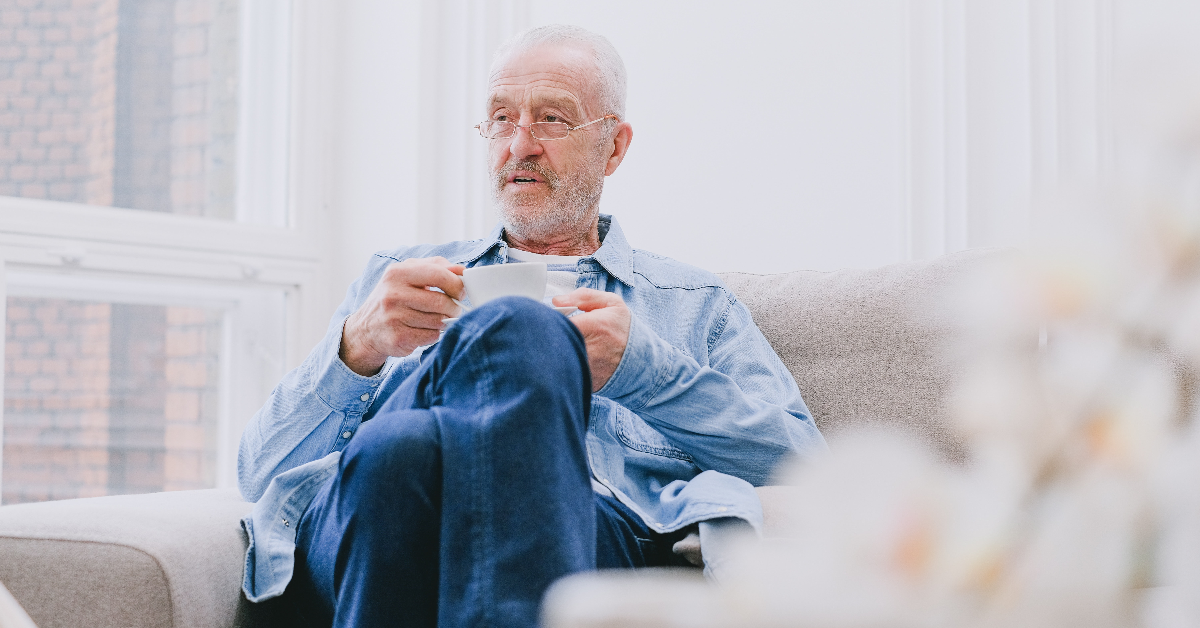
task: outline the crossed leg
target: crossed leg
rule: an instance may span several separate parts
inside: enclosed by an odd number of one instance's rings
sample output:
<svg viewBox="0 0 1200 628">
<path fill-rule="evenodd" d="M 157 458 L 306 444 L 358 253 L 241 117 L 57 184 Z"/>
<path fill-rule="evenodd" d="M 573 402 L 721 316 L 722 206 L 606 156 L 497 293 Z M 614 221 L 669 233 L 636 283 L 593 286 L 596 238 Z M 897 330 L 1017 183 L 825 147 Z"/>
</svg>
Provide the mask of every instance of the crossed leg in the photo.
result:
<svg viewBox="0 0 1200 628">
<path fill-rule="evenodd" d="M 541 594 L 557 577 L 596 567 L 596 511 L 584 443 L 592 390 L 584 342 L 573 324 L 550 309 L 529 299 L 505 298 L 476 309 L 454 325 L 370 420 L 363 424 L 344 451 L 335 478 L 319 493 L 298 526 L 295 575 L 285 595 L 311 625 L 367 628 L 386 625 L 459 627 L 536 625 Z"/>
</svg>

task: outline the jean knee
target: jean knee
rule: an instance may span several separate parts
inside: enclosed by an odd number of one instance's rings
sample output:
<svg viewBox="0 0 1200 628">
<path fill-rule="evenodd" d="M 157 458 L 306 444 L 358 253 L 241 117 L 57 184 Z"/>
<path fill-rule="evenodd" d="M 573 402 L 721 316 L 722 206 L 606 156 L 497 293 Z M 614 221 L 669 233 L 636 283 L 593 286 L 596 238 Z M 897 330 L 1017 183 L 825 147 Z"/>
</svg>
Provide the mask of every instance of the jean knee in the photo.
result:
<svg viewBox="0 0 1200 628">
<path fill-rule="evenodd" d="M 436 417 L 431 410 L 414 409 L 375 417 L 361 425 L 343 451 L 343 467 L 380 475 L 402 473 L 410 467 L 426 468 L 431 460 L 437 456 L 440 445 L 440 435 Z"/>
<path fill-rule="evenodd" d="M 510 296 L 493 300 L 482 306 L 480 316 L 489 318 L 494 341 L 504 345 L 504 350 L 544 363 L 561 362 L 555 366 L 568 369 L 580 364 L 580 356 L 586 365 L 586 351 L 582 336 L 576 327 L 564 316 L 546 305 L 525 297 Z"/>
</svg>

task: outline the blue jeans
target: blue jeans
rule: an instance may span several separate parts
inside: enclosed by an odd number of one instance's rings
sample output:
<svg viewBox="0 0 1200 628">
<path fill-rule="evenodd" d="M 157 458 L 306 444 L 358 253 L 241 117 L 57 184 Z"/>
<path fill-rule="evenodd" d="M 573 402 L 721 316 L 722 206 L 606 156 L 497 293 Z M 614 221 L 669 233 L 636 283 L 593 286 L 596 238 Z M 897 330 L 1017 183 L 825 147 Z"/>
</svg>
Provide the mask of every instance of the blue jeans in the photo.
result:
<svg viewBox="0 0 1200 628">
<path fill-rule="evenodd" d="M 505 298 L 476 309 L 455 323 L 370 421 L 362 425 L 341 456 L 337 475 L 315 498 L 298 525 L 295 574 L 280 602 L 307 625 L 368 628 L 373 626 L 522 627 L 535 626 L 544 589 L 561 576 L 598 567 L 633 567 L 676 563 L 669 546 L 680 535 L 658 536 L 623 504 L 592 492 L 584 442 L 591 399 L 591 384 L 584 341 L 573 324 L 544 305 L 524 298 Z"/>
</svg>

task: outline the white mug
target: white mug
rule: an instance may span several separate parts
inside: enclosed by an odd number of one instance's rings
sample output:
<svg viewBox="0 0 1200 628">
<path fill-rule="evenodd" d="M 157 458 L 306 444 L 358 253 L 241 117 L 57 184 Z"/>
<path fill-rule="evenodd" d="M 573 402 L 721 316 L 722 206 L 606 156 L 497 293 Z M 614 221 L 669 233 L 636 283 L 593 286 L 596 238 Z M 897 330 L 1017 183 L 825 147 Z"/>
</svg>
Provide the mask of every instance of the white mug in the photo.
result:
<svg viewBox="0 0 1200 628">
<path fill-rule="evenodd" d="M 525 296 L 542 303 L 545 293 L 547 278 L 547 267 L 545 263 L 537 262 L 521 262 L 472 267 L 464 270 L 462 278 L 471 307 L 478 307 L 491 300 L 505 296 Z"/>
</svg>

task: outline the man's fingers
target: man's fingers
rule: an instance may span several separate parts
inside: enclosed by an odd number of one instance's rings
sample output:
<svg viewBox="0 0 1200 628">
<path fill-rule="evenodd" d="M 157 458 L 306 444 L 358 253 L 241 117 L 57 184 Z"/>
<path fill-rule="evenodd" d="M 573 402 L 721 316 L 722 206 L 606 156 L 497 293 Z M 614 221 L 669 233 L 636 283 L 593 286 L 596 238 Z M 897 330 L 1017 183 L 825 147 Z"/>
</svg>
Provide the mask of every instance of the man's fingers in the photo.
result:
<svg viewBox="0 0 1200 628">
<path fill-rule="evenodd" d="M 459 313 L 459 307 L 447 294 L 422 288 L 415 288 L 409 287 L 394 297 L 395 301 L 394 306 L 432 315 L 455 316 Z"/>
<path fill-rule="evenodd" d="M 619 305 L 623 305 L 623 301 L 618 295 L 589 288 L 578 288 L 570 293 L 553 298 L 554 305 L 565 307 L 573 306 L 584 312 Z"/>
<path fill-rule="evenodd" d="M 435 287 L 456 298 L 460 296 L 463 289 L 461 274 L 461 266 L 451 265 L 437 265 L 422 259 L 422 263 L 406 264 L 394 264 L 385 271 L 385 279 L 394 282 L 400 282 L 409 286 L 418 288 Z"/>
<path fill-rule="evenodd" d="M 441 314 L 418 312 L 414 311 L 408 313 L 400 323 L 404 327 L 416 330 L 431 330 L 436 332 L 442 330 L 444 326 L 443 321 L 446 317 Z"/>
</svg>

